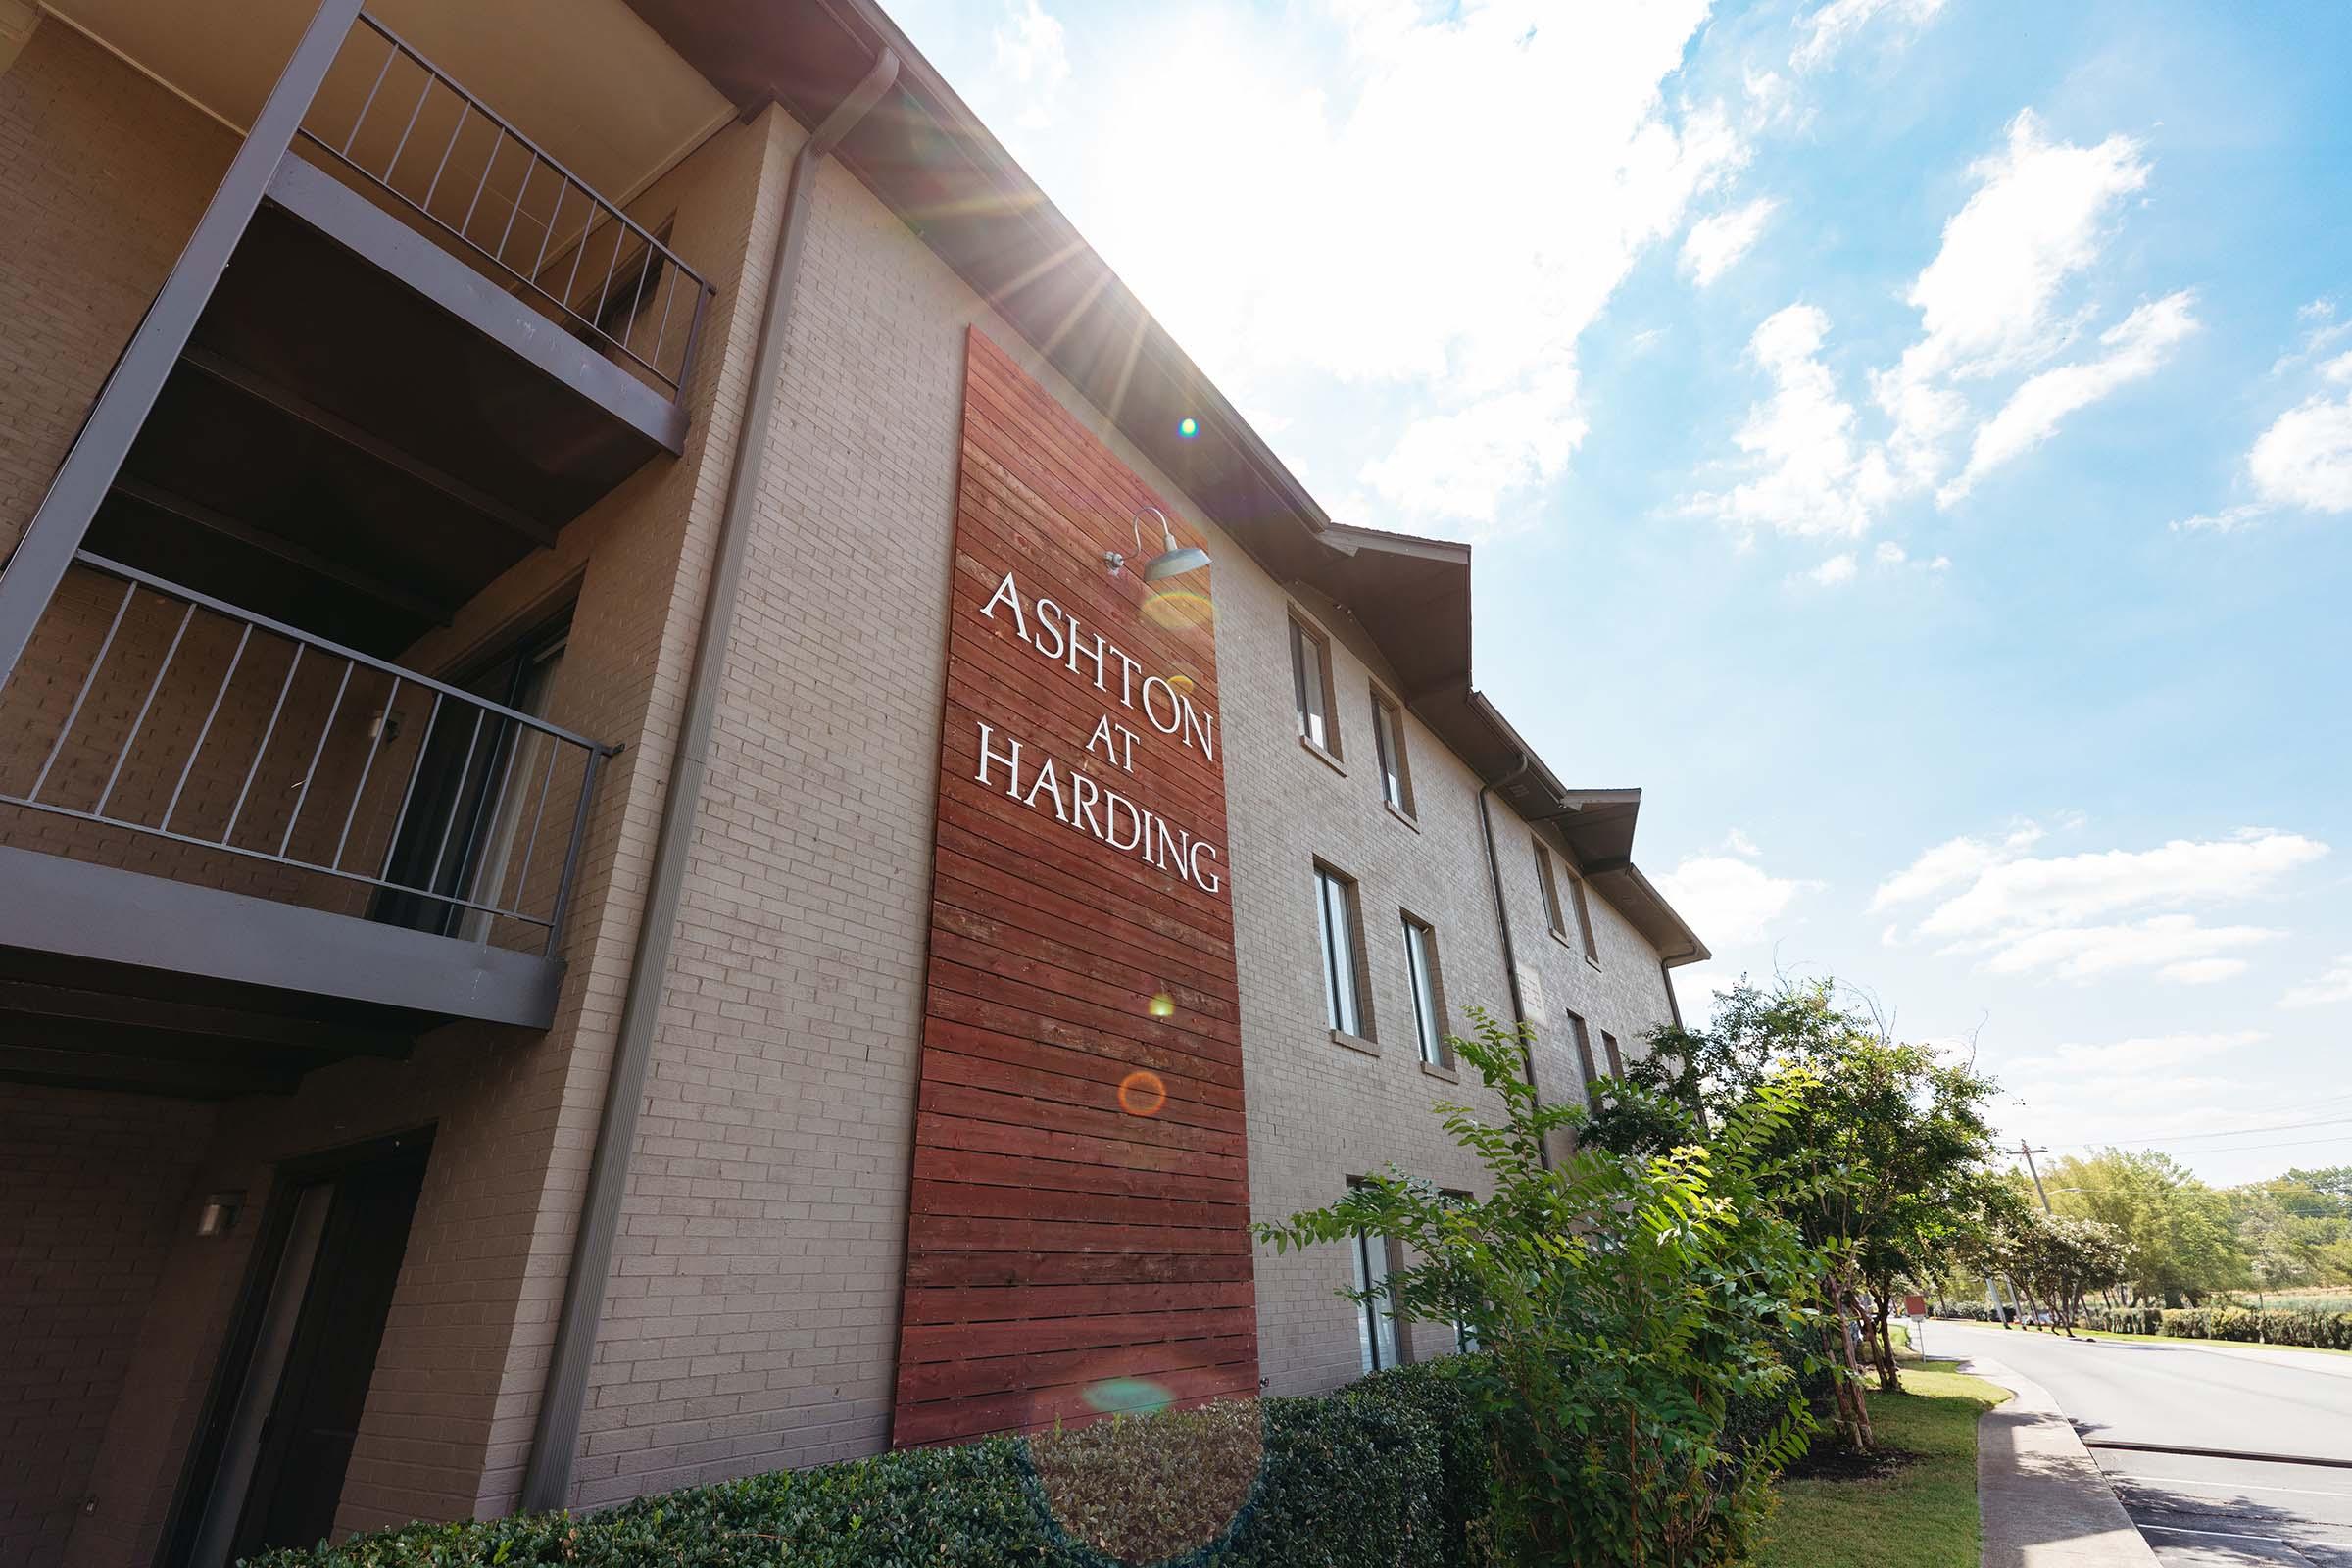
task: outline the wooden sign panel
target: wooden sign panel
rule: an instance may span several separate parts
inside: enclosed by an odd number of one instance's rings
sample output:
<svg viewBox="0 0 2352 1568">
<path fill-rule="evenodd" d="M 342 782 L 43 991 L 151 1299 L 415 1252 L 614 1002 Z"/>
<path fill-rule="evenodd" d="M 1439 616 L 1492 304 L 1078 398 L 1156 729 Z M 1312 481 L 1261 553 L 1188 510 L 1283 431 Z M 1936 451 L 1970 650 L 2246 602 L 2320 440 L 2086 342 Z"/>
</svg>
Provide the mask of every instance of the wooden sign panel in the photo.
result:
<svg viewBox="0 0 2352 1568">
<path fill-rule="evenodd" d="M 1160 502 L 1130 469 L 986 337 L 969 333 L 924 1031 L 894 1430 L 897 1446 L 921 1445 L 1257 1391 L 1243 1085 L 1209 569 L 1146 584 L 1143 563 L 1162 550 L 1157 519 L 1146 516 L 1140 553 L 1130 519 Z M 1102 559 L 1109 549 L 1130 557 L 1115 575 Z"/>
</svg>

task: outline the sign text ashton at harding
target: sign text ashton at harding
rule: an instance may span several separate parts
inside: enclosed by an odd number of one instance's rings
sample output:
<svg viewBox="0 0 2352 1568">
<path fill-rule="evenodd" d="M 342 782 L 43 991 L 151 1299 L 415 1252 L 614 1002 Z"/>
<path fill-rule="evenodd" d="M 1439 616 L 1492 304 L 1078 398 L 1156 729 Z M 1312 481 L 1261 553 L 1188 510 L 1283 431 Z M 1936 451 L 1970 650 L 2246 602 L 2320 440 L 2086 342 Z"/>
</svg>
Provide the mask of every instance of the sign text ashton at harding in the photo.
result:
<svg viewBox="0 0 2352 1568">
<path fill-rule="evenodd" d="M 1050 807 L 1057 820 L 1212 895 L 1221 892 L 1221 849 L 1077 768 L 1059 766 L 1046 751 L 978 720 L 978 784 L 993 785 L 1001 775 L 1006 797 L 1034 810 Z M 1045 596 L 1025 600 L 1009 570 L 978 613 L 995 621 L 1004 610 L 1017 637 L 1041 657 L 1112 698 L 1158 733 L 1215 762 L 1215 716 L 1102 634 L 1085 631 L 1077 614 Z M 1084 748 L 1132 776 L 1138 732 L 1104 711 Z"/>
</svg>

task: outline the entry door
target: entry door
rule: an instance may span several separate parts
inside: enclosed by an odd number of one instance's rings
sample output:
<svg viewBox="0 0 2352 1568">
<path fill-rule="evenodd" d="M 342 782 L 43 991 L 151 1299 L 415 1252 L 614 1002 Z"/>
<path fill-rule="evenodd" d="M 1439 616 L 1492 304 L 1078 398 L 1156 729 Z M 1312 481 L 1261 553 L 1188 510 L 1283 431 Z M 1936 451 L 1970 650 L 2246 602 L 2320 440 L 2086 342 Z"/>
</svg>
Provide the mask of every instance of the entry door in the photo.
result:
<svg viewBox="0 0 2352 1568">
<path fill-rule="evenodd" d="M 397 1148 L 309 1176 L 296 1194 L 275 1279 L 265 1305 L 191 1557 L 194 1568 L 219 1568 L 270 1547 L 315 1544 L 331 1531 L 423 1176 L 427 1149 L 419 1139 Z"/>
</svg>

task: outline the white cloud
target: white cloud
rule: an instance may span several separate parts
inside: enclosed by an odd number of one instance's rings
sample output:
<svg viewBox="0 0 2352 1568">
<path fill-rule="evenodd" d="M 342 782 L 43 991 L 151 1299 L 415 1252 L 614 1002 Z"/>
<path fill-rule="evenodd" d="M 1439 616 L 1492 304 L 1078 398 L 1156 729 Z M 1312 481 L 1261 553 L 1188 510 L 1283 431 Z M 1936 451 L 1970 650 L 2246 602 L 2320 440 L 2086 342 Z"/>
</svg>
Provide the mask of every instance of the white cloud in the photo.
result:
<svg viewBox="0 0 2352 1568">
<path fill-rule="evenodd" d="M 1657 879 L 1660 892 L 1710 947 L 1719 951 L 1756 944 L 1798 896 L 1819 886 L 1799 879 L 1771 877 L 1762 866 L 1755 846 L 1736 830 L 1726 841 L 1725 853 L 1705 853 L 1683 858 L 1671 872 Z"/>
<path fill-rule="evenodd" d="M 2140 307 L 2101 336 L 2104 355 L 2045 370 L 2026 380 L 1993 417 L 1978 427 L 1964 471 L 1937 492 L 1938 505 L 1949 508 L 1964 496 L 1984 474 L 2048 440 L 2066 416 L 2104 398 L 2122 386 L 2154 374 L 2178 343 L 2197 329 L 2190 292 L 2180 291 Z"/>
<path fill-rule="evenodd" d="M 2251 828 L 2225 840 L 2176 840 L 2147 851 L 2111 851 L 2039 858 L 2025 854 L 2030 826 L 2001 839 L 1959 838 L 1935 847 L 1879 887 L 1872 910 L 1944 895 L 1918 923 L 1913 934 L 1944 941 L 1943 953 L 1980 955 L 1989 972 L 2086 979 L 2124 969 L 2153 969 L 2163 979 L 2181 984 L 2211 984 L 2244 972 L 2242 950 L 2276 940 L 2283 933 L 2253 925 L 2203 925 L 2198 910 L 2245 899 L 2329 853 L 2328 845 L 2302 835 Z"/>
<path fill-rule="evenodd" d="M 1468 0 L 1443 9 L 1372 0 L 1339 0 L 1326 7 L 1137 8 L 1121 21 L 1121 48 L 1064 84 L 1062 120 L 1088 123 L 1086 139 L 1009 136 L 1018 155 L 1083 200 L 1088 236 L 1207 372 L 1242 404 L 1290 396 L 1289 379 L 1303 374 L 1404 395 L 1414 411 L 1355 474 L 1378 523 L 1455 536 L 1484 537 L 1519 524 L 1534 491 L 1560 475 L 1585 434 L 1576 345 L 1640 259 L 1676 238 L 1702 201 L 1748 157 L 1728 105 L 1668 98 L 1709 8 L 1705 0 L 1562 11 L 1544 0 Z M 1527 157 L 1463 159 L 1468 145 L 1521 149 Z M 1446 134 L 1430 134 L 1433 105 L 1445 114 Z"/>
<path fill-rule="evenodd" d="M 1882 13 L 1889 13 L 1916 26 L 1930 21 L 1942 7 L 1944 0 L 1834 0 L 1798 21 L 1805 33 L 1792 54 L 1791 63 L 1802 71 L 1825 64 L 1846 42 Z"/>
<path fill-rule="evenodd" d="M 1854 437 L 1854 409 L 1838 394 L 1834 374 L 1818 356 L 1830 323 L 1817 307 L 1799 304 L 1783 308 L 1760 323 L 1750 338 L 1749 357 L 1774 383 L 1771 397 L 1753 406 L 1734 441 L 1749 458 L 1753 474 L 1727 493 L 1697 496 L 1690 510 L 1715 516 L 1746 532 L 1762 526 L 1791 536 L 1859 535 L 1869 527 L 1870 513 L 1857 491 L 1864 459 Z"/>
<path fill-rule="evenodd" d="M 2352 954 L 2347 954 L 2335 961 L 2331 967 L 2313 980 L 2290 988 L 2280 999 L 2279 1005 L 2283 1007 L 2299 1007 L 2352 1002 Z"/>
<path fill-rule="evenodd" d="M 1952 564 L 1948 555 L 1938 555 L 1929 563 L 1930 569 L 1939 571 L 1948 570 Z"/>
<path fill-rule="evenodd" d="M 2272 508 L 2259 504 L 2245 504 L 2226 508 L 2217 513 L 2199 514 L 2176 520 L 2169 525 L 2171 531 L 2181 532 L 2207 531 L 2221 533 L 2234 532 L 2251 527 L 2270 514 Z"/>
<path fill-rule="evenodd" d="M 1984 966 L 1992 973 L 2028 973 L 2046 970 L 2061 978 L 2084 980 L 2122 969 L 2157 968 L 2161 977 L 2183 983 L 2206 983 L 2243 970 L 2243 960 L 2218 959 L 2216 956 L 2278 939 L 2283 933 L 2252 926 L 2203 927 L 2192 914 L 2156 915 L 2137 922 L 2004 933 L 1992 939 L 1993 952 Z M 2212 974 L 2205 966 L 2218 961 L 2231 965 L 2224 974 Z"/>
<path fill-rule="evenodd" d="M 1025 102 L 1018 112 L 1016 122 L 1027 129 L 1041 129 L 1052 123 L 1060 90 L 1072 74 L 1061 23 L 1044 10 L 1039 0 L 1020 0 L 993 35 L 997 69 L 1020 89 Z"/>
<path fill-rule="evenodd" d="M 2316 396 L 2281 416 L 2255 442 L 2247 462 L 2257 493 L 2268 503 L 2334 514 L 2352 512 L 2352 396 L 2338 401 Z"/>
<path fill-rule="evenodd" d="M 1692 224 L 1680 253 L 1681 266 L 1699 287 L 1706 287 L 1741 259 L 1756 242 L 1779 204 L 1771 198 L 1757 198 L 1740 206 L 1704 217 Z"/>
<path fill-rule="evenodd" d="M 2260 1030 L 2214 1033 L 2179 1033 L 2095 1044 L 2069 1042 L 2055 1047 L 2047 1054 L 2019 1058 L 2013 1065 L 2020 1071 L 2080 1075 L 2138 1074 L 2204 1062 L 2214 1056 L 2259 1044 L 2270 1037 Z"/>
<path fill-rule="evenodd" d="M 1885 879 L 1874 893 L 1870 908 L 1873 913 L 1971 881 L 1990 867 L 2017 858 L 2044 836 L 2043 828 L 2028 820 L 1999 838 L 1959 836 L 1928 849 L 1904 870 Z"/>
<path fill-rule="evenodd" d="M 1851 582 L 1857 574 L 1858 568 L 1855 553 L 1847 552 L 1827 559 L 1806 574 L 1815 584 L 1825 587 L 1836 587 Z"/>
<path fill-rule="evenodd" d="M 1883 566 L 1894 566 L 1902 564 L 1908 558 L 1907 553 L 1901 545 L 1889 541 L 1879 543 L 1874 552 L 1874 560 Z"/>
<path fill-rule="evenodd" d="M 1905 298 L 1919 313 L 1920 335 L 1893 361 L 1867 377 L 1884 436 L 1868 437 L 1823 352 L 1831 323 L 1820 309 L 1798 302 L 1766 318 L 1751 337 L 1748 356 L 1772 385 L 1735 433 L 1746 475 L 1730 490 L 1695 494 L 1685 510 L 1727 522 L 1744 538 L 1761 528 L 1800 537 L 1864 534 L 1892 502 L 1937 489 L 1973 420 L 1977 386 L 2017 379 L 1999 408 L 1975 433 L 1967 465 L 1941 497 L 1955 503 L 1982 474 L 2049 438 L 2067 415 L 2158 368 L 2172 346 L 2195 326 L 2184 291 L 2139 307 L 2101 334 L 2103 353 L 2077 364 L 2043 369 L 2082 331 L 2092 311 L 2067 304 L 2071 285 L 2096 264 L 2118 210 L 2151 175 L 2137 141 L 2118 134 L 2090 146 L 2052 140 L 2029 109 L 2010 121 L 2002 149 L 1971 166 L 1977 188 L 1944 226 L 1936 253 L 1915 277 Z"/>
</svg>

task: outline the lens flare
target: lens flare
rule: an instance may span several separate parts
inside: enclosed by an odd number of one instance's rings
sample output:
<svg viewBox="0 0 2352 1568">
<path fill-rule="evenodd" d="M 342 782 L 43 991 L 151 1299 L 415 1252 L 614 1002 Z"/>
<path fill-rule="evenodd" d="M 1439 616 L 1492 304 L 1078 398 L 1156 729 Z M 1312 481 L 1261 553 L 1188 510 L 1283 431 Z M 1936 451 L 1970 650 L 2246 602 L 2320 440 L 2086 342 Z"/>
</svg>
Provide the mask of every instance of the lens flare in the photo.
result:
<svg viewBox="0 0 2352 1568">
<path fill-rule="evenodd" d="M 1197 683 L 1190 674 L 1182 671 L 1176 671 L 1166 677 L 1169 687 L 1180 695 L 1189 695 L 1197 689 Z"/>
<path fill-rule="evenodd" d="M 1204 628 L 1212 624 L 1214 619 L 1213 604 L 1207 595 L 1188 589 L 1170 588 L 1154 590 L 1141 606 L 1145 618 L 1153 624 L 1167 629 L 1182 630 Z"/>
<path fill-rule="evenodd" d="M 1122 1377 L 1104 1380 L 1087 1389 L 1083 1397 L 1092 1408 L 1102 1413 L 1140 1414 L 1165 1409 L 1174 1402 L 1174 1396 L 1166 1389 L 1145 1378 Z"/>
<path fill-rule="evenodd" d="M 1188 416 L 1181 418 L 1178 424 L 1178 432 L 1181 437 L 1188 440 L 1196 437 L 1199 432 L 1199 425 L 1197 419 L 1193 416 Z"/>
<path fill-rule="evenodd" d="M 1168 1097 L 1165 1085 L 1158 1075 L 1147 1069 L 1138 1069 L 1129 1073 L 1118 1086 L 1118 1098 L 1122 1110 L 1131 1115 L 1146 1117 L 1155 1115 L 1164 1105 Z"/>
<path fill-rule="evenodd" d="M 1170 994 L 1164 991 L 1154 995 L 1147 1005 L 1150 1016 L 1162 1019 L 1172 1017 L 1175 1013 L 1176 1007 L 1174 1000 Z"/>
</svg>

